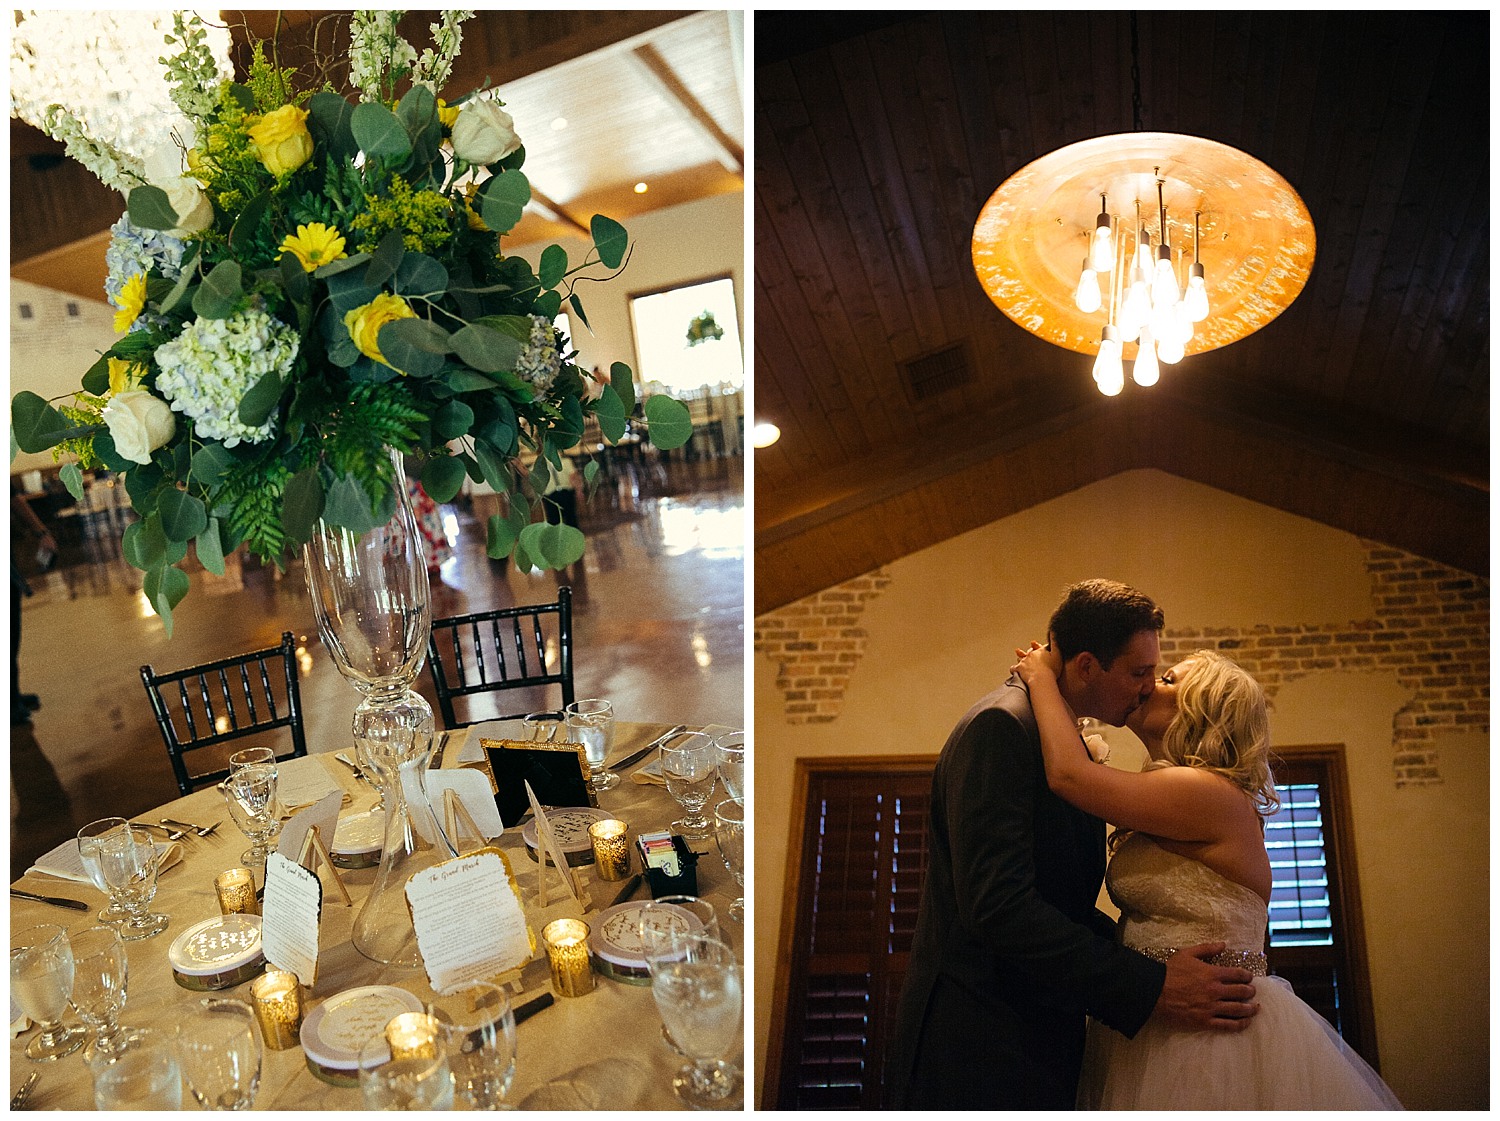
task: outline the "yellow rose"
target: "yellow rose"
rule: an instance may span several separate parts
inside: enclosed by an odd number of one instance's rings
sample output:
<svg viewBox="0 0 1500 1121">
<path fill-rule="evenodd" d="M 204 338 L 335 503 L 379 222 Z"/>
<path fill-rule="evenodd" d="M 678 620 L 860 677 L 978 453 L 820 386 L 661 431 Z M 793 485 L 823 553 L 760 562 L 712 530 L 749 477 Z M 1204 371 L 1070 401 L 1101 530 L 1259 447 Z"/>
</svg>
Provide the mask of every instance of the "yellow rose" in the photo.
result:
<svg viewBox="0 0 1500 1121">
<path fill-rule="evenodd" d="M 391 365 L 380 351 L 378 343 L 379 331 L 385 324 L 406 318 L 417 318 L 415 314 L 401 297 L 381 292 L 369 303 L 345 313 L 344 322 L 356 346 L 362 354 L 387 365 Z"/>
<path fill-rule="evenodd" d="M 293 105 L 286 105 L 263 116 L 247 133 L 260 161 L 269 172 L 279 177 L 297 170 L 311 158 L 314 144 L 305 124 L 308 112 Z"/>
</svg>

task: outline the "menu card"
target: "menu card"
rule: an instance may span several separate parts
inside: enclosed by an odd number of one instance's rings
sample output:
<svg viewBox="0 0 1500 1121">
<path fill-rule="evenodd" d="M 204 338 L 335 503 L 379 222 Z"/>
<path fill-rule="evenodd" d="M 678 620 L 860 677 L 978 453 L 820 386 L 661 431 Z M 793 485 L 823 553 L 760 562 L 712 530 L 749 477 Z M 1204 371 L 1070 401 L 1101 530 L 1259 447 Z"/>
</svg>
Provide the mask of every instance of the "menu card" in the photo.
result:
<svg viewBox="0 0 1500 1121">
<path fill-rule="evenodd" d="M 316 979 L 322 894 L 322 883 L 316 874 L 278 852 L 271 852 L 266 861 L 264 898 L 262 908 L 262 948 L 267 961 L 276 968 L 295 973 L 302 984 L 311 988 Z"/>
<path fill-rule="evenodd" d="M 439 991 L 464 982 L 490 979 L 504 972 L 524 966 L 535 953 L 535 943 L 528 929 L 521 898 L 508 861 L 500 849 L 486 848 L 412 874 L 405 888 L 420 953 L 432 988 Z"/>
</svg>

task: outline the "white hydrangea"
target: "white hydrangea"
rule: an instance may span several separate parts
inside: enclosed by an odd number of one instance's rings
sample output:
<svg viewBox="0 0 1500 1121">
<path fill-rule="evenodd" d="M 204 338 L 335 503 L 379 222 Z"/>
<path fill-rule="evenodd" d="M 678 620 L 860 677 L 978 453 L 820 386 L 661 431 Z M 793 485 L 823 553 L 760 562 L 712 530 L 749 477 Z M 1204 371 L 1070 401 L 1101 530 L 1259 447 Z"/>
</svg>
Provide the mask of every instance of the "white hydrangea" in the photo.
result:
<svg viewBox="0 0 1500 1121">
<path fill-rule="evenodd" d="M 299 334 L 263 311 L 248 310 L 225 319 L 196 319 L 177 338 L 157 348 L 154 356 L 160 371 L 156 383 L 157 390 L 170 402 L 173 409 L 193 419 L 197 437 L 222 440 L 226 447 L 234 447 L 242 441 L 253 444 L 269 439 L 275 430 L 276 414 L 256 428 L 240 422 L 238 412 L 244 395 L 273 369 L 284 378 L 297 358 Z"/>
<path fill-rule="evenodd" d="M 538 400 L 544 396 L 561 369 L 561 353 L 558 346 L 557 334 L 550 320 L 542 316 L 532 315 L 529 339 L 523 347 L 514 373 L 537 389 Z"/>
</svg>

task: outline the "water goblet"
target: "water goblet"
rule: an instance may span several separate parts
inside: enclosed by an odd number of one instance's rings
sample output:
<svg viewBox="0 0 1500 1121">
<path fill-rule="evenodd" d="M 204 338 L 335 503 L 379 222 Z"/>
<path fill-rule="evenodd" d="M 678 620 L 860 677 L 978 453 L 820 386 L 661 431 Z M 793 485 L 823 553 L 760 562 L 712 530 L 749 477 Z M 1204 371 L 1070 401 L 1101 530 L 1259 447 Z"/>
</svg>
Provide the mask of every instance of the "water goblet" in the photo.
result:
<svg viewBox="0 0 1500 1121">
<path fill-rule="evenodd" d="M 685 836 L 704 838 L 713 832 L 713 823 L 701 812 L 715 788 L 718 765 L 718 756 L 712 737 L 700 732 L 685 732 L 661 749 L 661 771 L 669 793 L 685 812 L 683 819 L 672 822 L 673 830 Z"/>
<path fill-rule="evenodd" d="M 742 1078 L 739 1068 L 723 1058 L 740 1029 L 743 995 L 740 966 L 726 944 L 702 934 L 676 938 L 677 959 L 660 962 L 652 975 L 652 992 L 663 1022 L 677 1046 L 689 1061 L 675 1075 L 672 1086 L 680 1100 L 700 1110 L 738 1108 Z"/>
<path fill-rule="evenodd" d="M 552 711 L 528 714 L 522 718 L 523 728 L 527 742 L 555 742 L 565 727 L 565 717 Z"/>
<path fill-rule="evenodd" d="M 716 736 L 714 743 L 718 754 L 718 765 L 719 779 L 727 795 L 731 798 L 743 802 L 745 798 L 745 732 L 733 731 Z"/>
<path fill-rule="evenodd" d="M 172 1031 L 154 1028 L 127 1028 L 122 1030 L 117 1047 L 108 1052 L 98 1051 L 85 1058 L 93 1078 L 95 1108 L 101 1110 L 179 1110 L 182 1104 L 182 1075 Z"/>
<path fill-rule="evenodd" d="M 241 854 L 240 860 L 245 867 L 263 867 L 270 850 L 270 842 L 278 835 L 281 827 L 277 797 L 278 774 L 274 765 L 250 763 L 234 771 L 221 783 L 230 815 L 239 829 L 252 842 L 252 847 Z"/>
<path fill-rule="evenodd" d="M 112 1053 L 121 1045 L 122 1032 L 117 1020 L 125 1004 L 128 973 L 127 955 L 117 929 L 110 926 L 95 926 L 73 934 L 70 939 L 74 961 L 74 980 L 71 1001 L 80 1018 L 95 1034 L 84 1049 L 85 1062 L 96 1052 Z"/>
<path fill-rule="evenodd" d="M 600 699 L 585 699 L 566 705 L 565 720 L 570 740 L 583 743 L 595 793 L 611 789 L 620 782 L 620 776 L 606 768 L 606 760 L 613 741 L 614 727 L 613 707 L 609 701 Z"/>
<path fill-rule="evenodd" d="M 275 766 L 276 760 L 274 749 L 262 746 L 241 749 L 230 756 L 228 762 L 229 769 L 231 773 L 243 767 L 258 765 L 266 765 Z"/>
<path fill-rule="evenodd" d="M 454 1082 L 455 1106 L 479 1111 L 501 1109 L 515 1074 L 516 1030 L 514 1014 L 505 990 L 490 982 L 474 981 L 447 988 L 424 999 L 425 1011 L 441 1024 L 441 1037 Z"/>
<path fill-rule="evenodd" d="M 745 872 L 744 857 L 744 806 L 742 801 L 732 798 L 720 802 L 716 808 L 716 840 L 724 863 L 743 893 Z M 729 906 L 728 913 L 733 920 L 742 922 L 744 917 L 745 901 L 742 894 Z"/>
<path fill-rule="evenodd" d="M 206 1110 L 247 1110 L 253 1107 L 262 1068 L 262 1046 L 252 1007 L 240 1000 L 205 998 L 180 1018 L 178 1043 L 183 1071 L 192 1095 Z"/>
<path fill-rule="evenodd" d="M 655 898 L 643 904 L 639 911 L 639 939 L 648 974 L 654 975 L 658 966 L 678 959 L 684 953 L 677 948 L 677 940 L 688 936 L 705 935 L 717 939 L 721 936 L 715 907 L 708 901 L 695 896 L 669 895 Z M 663 1039 L 677 1054 L 685 1054 L 673 1039 L 665 1023 L 662 1028 Z"/>
<path fill-rule="evenodd" d="M 405 1111 L 452 1110 L 454 1102 L 454 1079 L 449 1068 L 446 1048 L 435 1048 L 434 1054 L 393 1058 L 389 1042 L 382 1033 L 371 1037 L 360 1051 L 358 1077 L 365 1104 L 368 1109 Z"/>
<path fill-rule="evenodd" d="M 73 987 L 74 961 L 68 934 L 61 926 L 41 924 L 11 934 L 10 981 L 11 1000 L 42 1030 L 25 1047 L 26 1058 L 37 1062 L 54 1060 L 72 1053 L 85 1044 L 86 1032 L 79 1026 L 63 1027 L 62 1022 Z"/>
<path fill-rule="evenodd" d="M 127 824 L 127 819 L 120 817 L 106 817 L 87 824 L 77 832 L 76 841 L 82 864 L 92 883 L 109 898 L 109 905 L 96 916 L 98 922 L 111 924 L 124 922 L 127 910 L 114 897 L 105 881 L 98 857 L 98 849 L 101 838 L 111 832 Z"/>
<path fill-rule="evenodd" d="M 153 937 L 166 929 L 169 924 L 168 915 L 150 912 L 149 908 L 158 891 L 159 857 L 152 835 L 143 827 L 127 824 L 101 838 L 98 849 L 98 858 L 103 876 L 112 896 L 120 902 L 128 917 L 119 926 L 120 937 L 127 941 Z"/>
</svg>

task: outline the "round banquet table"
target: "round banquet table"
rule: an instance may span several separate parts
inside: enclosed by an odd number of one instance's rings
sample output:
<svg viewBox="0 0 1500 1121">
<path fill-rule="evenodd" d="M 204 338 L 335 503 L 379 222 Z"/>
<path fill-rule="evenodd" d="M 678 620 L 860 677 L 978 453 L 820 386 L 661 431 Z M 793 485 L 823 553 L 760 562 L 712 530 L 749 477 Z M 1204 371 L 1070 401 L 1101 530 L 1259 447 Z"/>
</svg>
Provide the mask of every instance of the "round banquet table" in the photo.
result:
<svg viewBox="0 0 1500 1121">
<path fill-rule="evenodd" d="M 521 1109 L 685 1109 L 672 1091 L 672 1076 L 682 1061 L 665 1043 L 650 987 L 613 980 L 596 972 L 595 990 L 580 997 L 559 998 L 517 1027 L 517 1073 L 506 1102 Z M 229 817 L 220 792 L 211 786 L 136 817 L 144 824 L 166 817 L 202 825 L 223 822 L 210 837 L 182 840 L 182 860 L 162 873 L 152 910 L 170 915 L 169 929 L 153 938 L 125 943 L 129 960 L 126 1004 L 120 1022 L 129 1026 L 172 1025 L 176 1011 L 207 995 L 249 1000 L 249 981 L 216 992 L 196 992 L 176 984 L 166 953 L 174 938 L 189 926 L 220 913 L 212 881 L 218 873 L 237 864 L 248 843 Z M 350 939 L 354 917 L 377 872 L 375 867 L 338 870 L 355 904 L 347 908 L 325 873 L 317 978 L 305 1001 L 308 1012 L 333 995 L 361 986 L 387 985 L 417 990 L 425 979 L 421 970 L 380 965 L 359 955 Z M 265 1049 L 256 1109 L 348 1110 L 364 1108 L 360 1090 L 326 1084 L 308 1069 L 300 1046 L 280 1051 Z M 509 992 L 514 1007 L 552 990 L 539 930 L 565 890 L 555 870 L 549 870 L 550 909 L 535 913 L 537 871 L 517 824 L 489 843 L 507 853 L 537 944 L 537 954 L 522 972 L 523 993 Z M 79 1052 L 56 1061 L 34 1064 L 22 1054 L 29 1032 L 11 1040 L 11 1092 L 17 1091 L 33 1069 L 42 1075 L 26 1106 L 35 1109 L 92 1109 L 92 1082 Z M 11 897 L 11 930 L 48 922 L 76 932 L 92 925 L 105 897 L 92 886 L 31 872 L 12 885 L 35 893 L 79 899 L 91 904 L 86 912 Z M 681 810 L 660 784 L 635 782 L 632 777 L 659 756 L 655 752 L 619 771 L 623 781 L 598 796 L 599 807 L 629 824 L 631 833 L 667 828 Z M 698 894 L 715 905 L 723 937 L 743 964 L 745 953 L 743 925 L 727 917 L 729 905 L 740 892 L 711 839 L 695 841 Z M 348 794 L 344 814 L 373 805 L 374 791 L 329 752 L 312 755 L 297 765 L 320 765 Z M 516 724 L 497 721 L 454 732 L 436 765 L 457 765 L 463 742 L 516 736 Z M 611 759 L 623 759 L 669 729 L 666 725 L 618 723 Z M 592 923 L 626 884 L 598 881 L 591 864 L 579 869 L 592 904 L 583 917 Z M 727 1058 L 743 1067 L 743 1029 Z M 646 900 L 651 894 L 644 880 L 630 898 Z M 634 853 L 631 871 L 640 872 L 640 854 Z M 707 811 L 725 794 L 717 787 Z M 185 1088 L 184 1107 L 197 1107 Z"/>
</svg>

